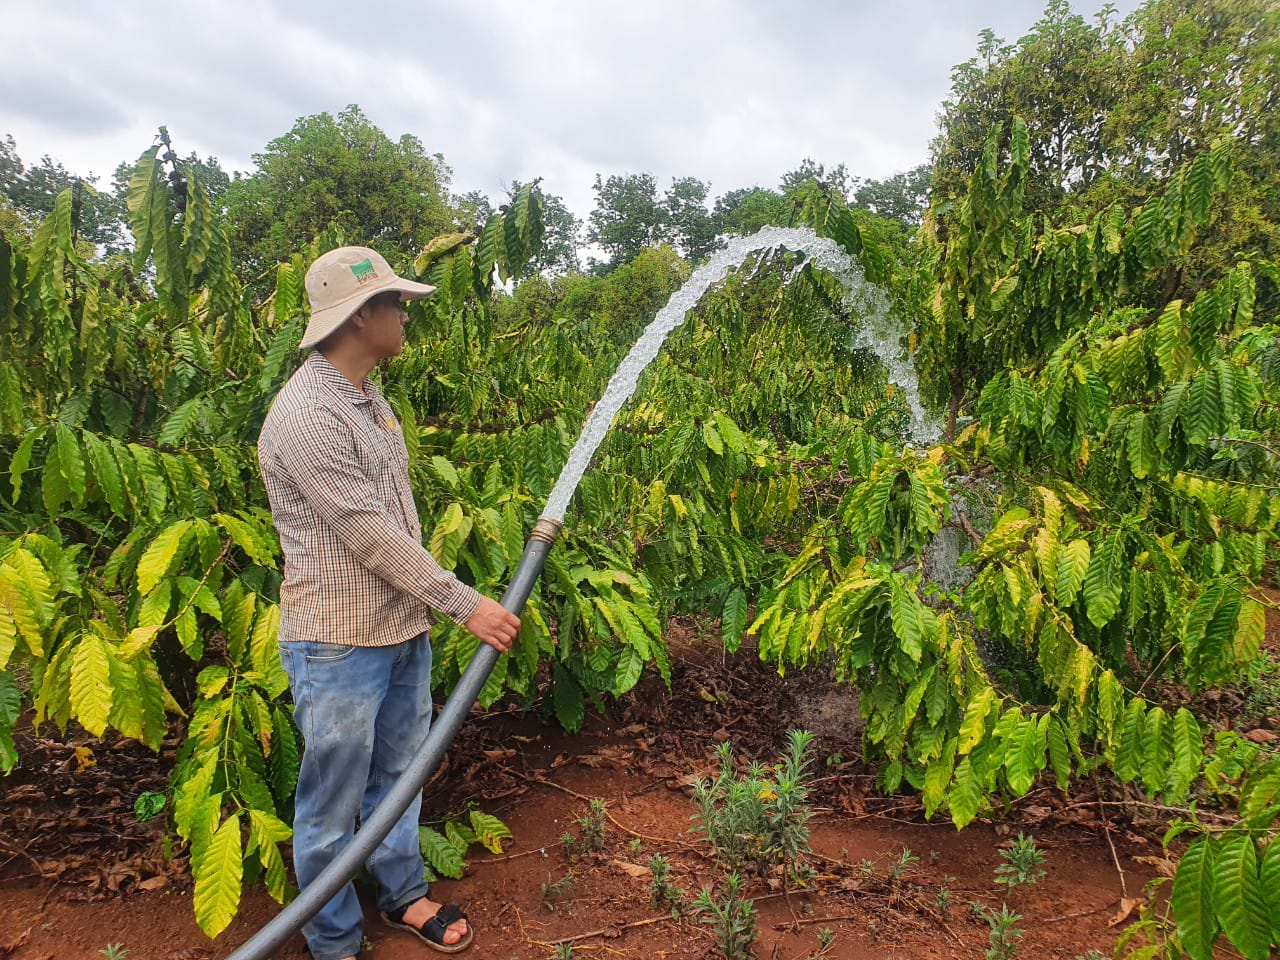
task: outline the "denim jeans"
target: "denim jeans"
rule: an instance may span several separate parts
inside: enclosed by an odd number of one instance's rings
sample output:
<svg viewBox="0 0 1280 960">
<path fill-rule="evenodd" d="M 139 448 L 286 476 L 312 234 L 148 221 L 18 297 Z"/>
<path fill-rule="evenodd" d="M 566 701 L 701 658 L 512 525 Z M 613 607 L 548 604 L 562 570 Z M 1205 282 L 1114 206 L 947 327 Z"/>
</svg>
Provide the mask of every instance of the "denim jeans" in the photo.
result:
<svg viewBox="0 0 1280 960">
<path fill-rule="evenodd" d="M 299 885 L 304 889 L 354 836 L 358 814 L 364 820 L 403 771 L 426 736 L 431 718 L 431 647 L 426 633 L 405 642 L 384 648 L 310 642 L 280 642 L 281 658 L 295 702 L 294 718 L 305 742 L 297 786 L 294 822 L 294 863 Z M 365 864 L 378 886 L 378 908 L 385 911 L 411 903 L 428 893 L 418 838 L 419 796 L 412 803 Z M 357 954 L 362 940 L 362 910 L 350 881 L 302 928 L 314 960 L 336 960 Z"/>
</svg>

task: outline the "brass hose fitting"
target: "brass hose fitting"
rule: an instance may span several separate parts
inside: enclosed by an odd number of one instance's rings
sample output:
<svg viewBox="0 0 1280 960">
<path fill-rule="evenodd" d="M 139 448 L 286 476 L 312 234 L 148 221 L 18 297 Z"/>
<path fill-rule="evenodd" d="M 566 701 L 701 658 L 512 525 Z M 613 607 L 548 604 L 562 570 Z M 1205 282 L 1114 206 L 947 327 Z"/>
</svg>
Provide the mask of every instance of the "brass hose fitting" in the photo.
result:
<svg viewBox="0 0 1280 960">
<path fill-rule="evenodd" d="M 554 543 L 561 531 L 563 524 L 555 519 L 543 516 L 538 520 L 530 534 L 530 540 L 538 540 L 550 544 Z"/>
</svg>

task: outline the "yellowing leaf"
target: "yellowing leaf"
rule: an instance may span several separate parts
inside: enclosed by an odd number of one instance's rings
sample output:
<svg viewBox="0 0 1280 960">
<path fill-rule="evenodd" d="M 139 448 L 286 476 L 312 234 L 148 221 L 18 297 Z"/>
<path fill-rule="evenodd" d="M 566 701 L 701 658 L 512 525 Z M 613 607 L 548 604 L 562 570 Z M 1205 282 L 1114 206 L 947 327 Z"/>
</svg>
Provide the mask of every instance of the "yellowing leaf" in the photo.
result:
<svg viewBox="0 0 1280 960">
<path fill-rule="evenodd" d="M 107 725 L 112 703 L 109 655 L 105 640 L 90 632 L 84 635 L 76 646 L 72 657 L 70 695 L 71 708 L 76 718 L 86 730 L 95 736 L 101 736 Z"/>
<path fill-rule="evenodd" d="M 192 526 L 190 520 L 180 520 L 164 529 L 150 544 L 139 560 L 137 567 L 137 588 L 140 595 L 149 594 L 161 578 L 167 573 Z"/>
<path fill-rule="evenodd" d="M 207 936 L 215 937 L 227 927 L 237 912 L 242 890 L 243 862 L 240 821 L 236 814 L 225 820 L 210 839 L 201 856 L 192 865 L 195 878 L 194 905 L 197 921 Z"/>
</svg>

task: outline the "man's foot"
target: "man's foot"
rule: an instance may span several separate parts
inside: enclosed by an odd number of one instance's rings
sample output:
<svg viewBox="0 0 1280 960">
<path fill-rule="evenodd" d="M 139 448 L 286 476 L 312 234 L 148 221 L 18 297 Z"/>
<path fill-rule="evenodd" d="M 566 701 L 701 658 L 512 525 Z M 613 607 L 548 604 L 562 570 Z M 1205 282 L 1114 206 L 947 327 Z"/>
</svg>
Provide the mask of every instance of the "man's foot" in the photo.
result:
<svg viewBox="0 0 1280 960">
<path fill-rule="evenodd" d="M 469 946 L 473 938 L 466 916 L 456 903 L 441 904 L 424 897 L 400 909 L 382 914 L 388 924 L 412 932 L 434 949 L 450 953 L 459 952 Z"/>
</svg>

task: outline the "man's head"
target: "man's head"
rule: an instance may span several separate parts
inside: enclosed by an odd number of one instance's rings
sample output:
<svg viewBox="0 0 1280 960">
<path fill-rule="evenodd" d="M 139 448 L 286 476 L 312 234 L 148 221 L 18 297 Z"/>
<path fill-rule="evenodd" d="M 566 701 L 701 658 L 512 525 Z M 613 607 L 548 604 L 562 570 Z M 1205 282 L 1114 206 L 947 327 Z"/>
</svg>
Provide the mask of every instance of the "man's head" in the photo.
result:
<svg viewBox="0 0 1280 960">
<path fill-rule="evenodd" d="M 309 268 L 305 282 L 312 313 L 300 345 L 303 350 L 314 347 L 340 329 L 350 320 L 355 332 L 372 338 L 377 345 L 389 347 L 394 336 L 395 348 L 386 355 L 398 354 L 402 341 L 403 311 L 402 302 L 427 296 L 435 287 L 398 277 L 379 253 L 367 247 L 341 247 L 323 254 Z"/>
</svg>

